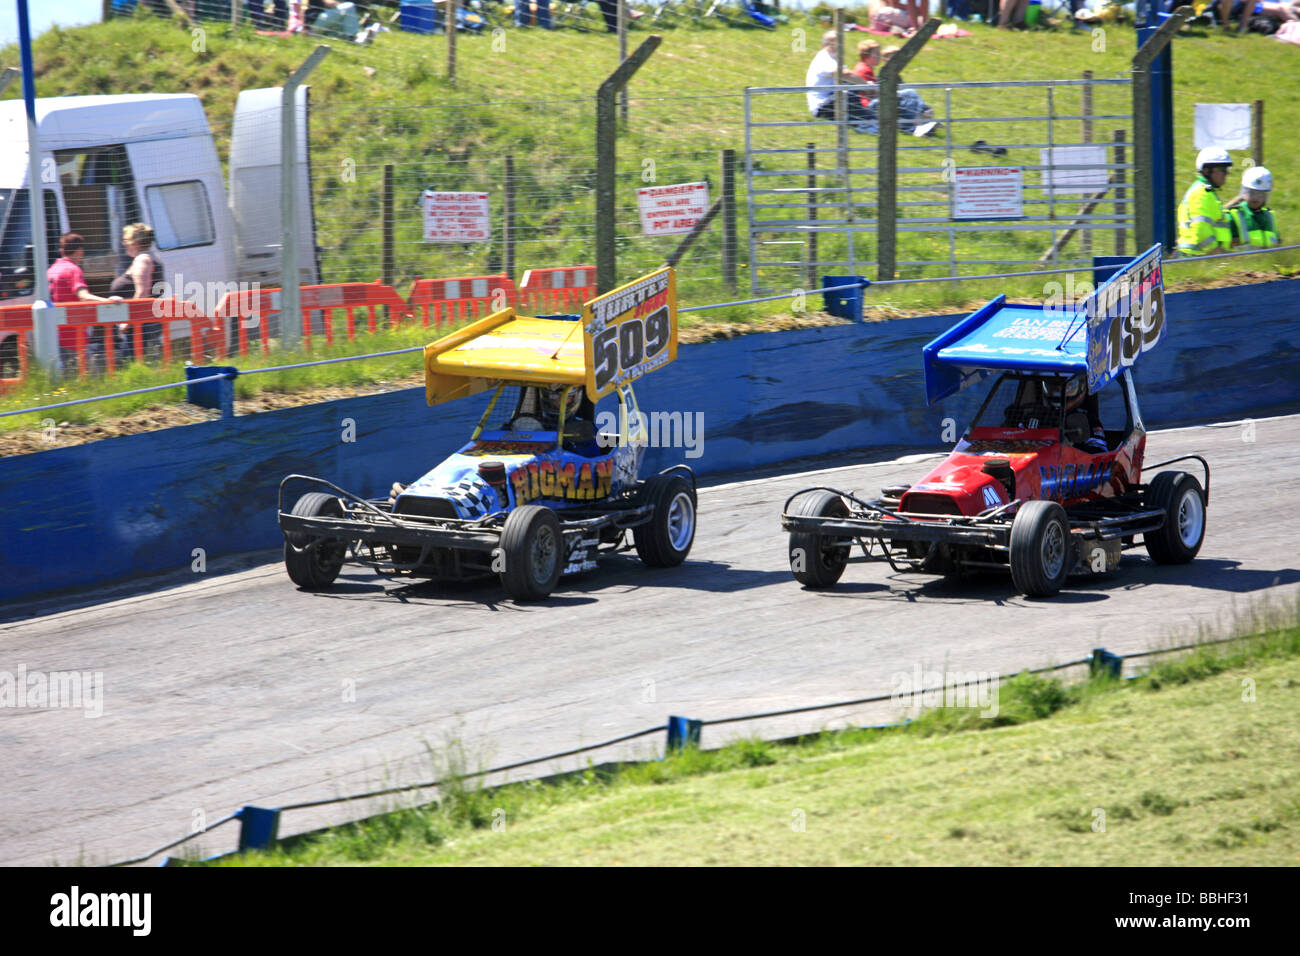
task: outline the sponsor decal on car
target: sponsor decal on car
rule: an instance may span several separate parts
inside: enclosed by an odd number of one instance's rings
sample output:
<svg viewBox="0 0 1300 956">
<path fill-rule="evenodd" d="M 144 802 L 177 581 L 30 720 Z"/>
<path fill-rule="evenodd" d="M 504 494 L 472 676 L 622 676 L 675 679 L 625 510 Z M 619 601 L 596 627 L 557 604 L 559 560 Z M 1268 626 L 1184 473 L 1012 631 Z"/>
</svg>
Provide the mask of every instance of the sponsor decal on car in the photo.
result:
<svg viewBox="0 0 1300 956">
<path fill-rule="evenodd" d="M 1057 466 L 1040 466 L 1040 486 L 1042 498 L 1050 499 L 1064 499 L 1082 496 L 1108 483 L 1115 470 L 1115 460 L 1112 456 L 1102 460 L 1080 464 L 1068 464 Z"/>
<path fill-rule="evenodd" d="M 537 461 L 521 466 L 510 473 L 510 482 L 518 506 L 538 499 L 557 499 L 573 501 L 597 500 L 607 497 L 610 493 L 615 462 L 611 459 L 580 464 L 573 462 Z"/>
</svg>

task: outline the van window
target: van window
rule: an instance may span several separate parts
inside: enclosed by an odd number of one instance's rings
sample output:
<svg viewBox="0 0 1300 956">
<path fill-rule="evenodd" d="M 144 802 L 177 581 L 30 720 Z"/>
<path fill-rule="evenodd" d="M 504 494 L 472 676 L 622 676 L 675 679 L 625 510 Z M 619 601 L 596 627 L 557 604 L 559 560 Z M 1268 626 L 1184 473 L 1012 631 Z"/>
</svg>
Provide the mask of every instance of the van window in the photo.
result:
<svg viewBox="0 0 1300 956">
<path fill-rule="evenodd" d="M 25 189 L 12 190 L 0 190 L 0 222 L 4 227 L 0 244 L 0 299 L 31 294 L 33 290 L 33 276 L 29 273 L 26 248 L 32 243 L 29 192 Z M 53 190 L 45 189 L 43 193 L 46 224 L 47 258 L 50 265 L 59 258 L 60 223 L 57 196 Z"/>
<path fill-rule="evenodd" d="M 205 185 L 200 180 L 146 187 L 146 201 L 149 208 L 158 248 L 164 250 L 207 245 L 215 241 L 213 219 Z"/>
<path fill-rule="evenodd" d="M 87 149 L 55 150 L 54 156 L 69 222 L 69 230 L 81 234 L 86 242 L 86 257 L 92 259 L 120 252 L 120 235 L 123 227 L 140 219 L 130 167 L 124 146 L 114 145 Z"/>
</svg>

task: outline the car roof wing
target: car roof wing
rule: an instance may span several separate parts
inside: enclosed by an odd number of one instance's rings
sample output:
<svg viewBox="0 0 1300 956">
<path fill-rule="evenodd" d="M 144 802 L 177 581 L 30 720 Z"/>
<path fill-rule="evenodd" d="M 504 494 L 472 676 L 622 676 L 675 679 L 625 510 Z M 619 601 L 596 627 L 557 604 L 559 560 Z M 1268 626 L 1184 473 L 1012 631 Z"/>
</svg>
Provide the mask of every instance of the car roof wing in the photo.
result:
<svg viewBox="0 0 1300 956">
<path fill-rule="evenodd" d="M 1075 307 L 1053 305 L 1051 299 L 1040 305 L 1011 305 L 1001 294 L 924 346 L 923 356 L 927 403 L 932 404 L 982 379 L 993 370 L 1065 375 L 1086 374 L 1089 392 L 1095 393 L 1162 339 L 1165 325 L 1160 245 L 1156 244 L 1118 270 Z"/>
<path fill-rule="evenodd" d="M 675 273 L 666 267 L 584 303 L 581 315 L 534 317 L 518 315 L 510 306 L 428 344 L 424 350 L 427 404 L 433 405 L 482 392 L 502 382 L 583 386 L 593 402 L 637 378 L 676 359 L 677 342 Z"/>
</svg>

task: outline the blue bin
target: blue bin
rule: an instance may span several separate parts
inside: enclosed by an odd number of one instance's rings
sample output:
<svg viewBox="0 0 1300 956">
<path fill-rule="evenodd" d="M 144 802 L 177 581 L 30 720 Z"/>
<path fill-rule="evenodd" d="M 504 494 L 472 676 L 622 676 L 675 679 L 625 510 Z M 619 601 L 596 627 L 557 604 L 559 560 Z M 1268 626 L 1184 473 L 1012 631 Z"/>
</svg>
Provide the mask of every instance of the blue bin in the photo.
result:
<svg viewBox="0 0 1300 956">
<path fill-rule="evenodd" d="M 227 394 L 233 398 L 233 379 L 202 382 L 186 386 L 186 399 L 188 403 L 203 407 L 225 410 L 224 406 L 229 403 L 223 401 L 223 388 L 227 390 Z M 212 366 L 187 366 L 185 369 L 187 381 L 224 373 L 238 375 L 238 369 L 234 367 Z"/>
<path fill-rule="evenodd" d="M 870 284 L 863 276 L 840 276 L 822 275 L 822 288 L 825 289 L 857 283 L 858 288 L 848 288 L 823 293 L 825 311 L 831 315 L 857 322 L 862 321 L 863 311 L 863 288 Z"/>
<path fill-rule="evenodd" d="M 437 19 L 435 5 L 429 0 L 422 2 L 411 2 L 407 0 L 399 5 L 399 27 L 404 31 L 422 34 L 434 34 Z"/>
</svg>

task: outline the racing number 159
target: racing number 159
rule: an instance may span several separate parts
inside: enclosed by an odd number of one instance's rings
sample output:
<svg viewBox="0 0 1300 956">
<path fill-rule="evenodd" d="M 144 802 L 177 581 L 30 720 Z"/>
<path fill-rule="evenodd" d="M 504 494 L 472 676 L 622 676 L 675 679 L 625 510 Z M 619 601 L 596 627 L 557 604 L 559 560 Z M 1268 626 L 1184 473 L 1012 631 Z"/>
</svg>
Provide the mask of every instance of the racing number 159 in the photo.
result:
<svg viewBox="0 0 1300 956">
<path fill-rule="evenodd" d="M 666 305 L 643 319 L 631 318 L 607 327 L 593 338 L 594 379 L 596 390 L 601 391 L 615 379 L 621 370 L 628 370 L 657 355 L 668 345 L 671 333 L 668 310 Z"/>
</svg>

